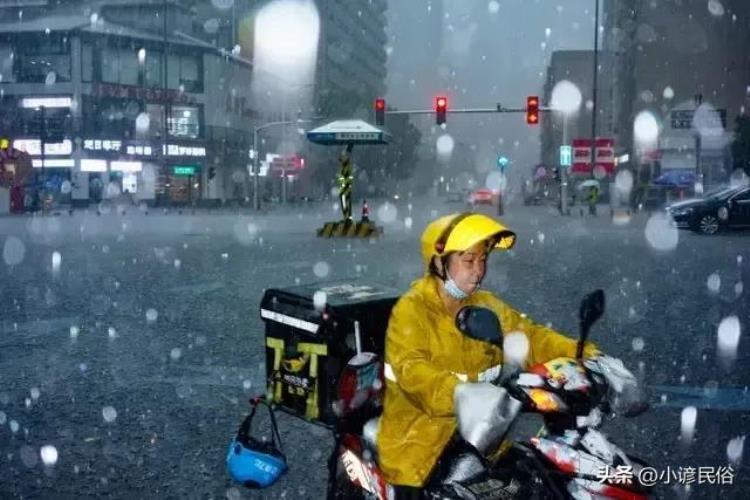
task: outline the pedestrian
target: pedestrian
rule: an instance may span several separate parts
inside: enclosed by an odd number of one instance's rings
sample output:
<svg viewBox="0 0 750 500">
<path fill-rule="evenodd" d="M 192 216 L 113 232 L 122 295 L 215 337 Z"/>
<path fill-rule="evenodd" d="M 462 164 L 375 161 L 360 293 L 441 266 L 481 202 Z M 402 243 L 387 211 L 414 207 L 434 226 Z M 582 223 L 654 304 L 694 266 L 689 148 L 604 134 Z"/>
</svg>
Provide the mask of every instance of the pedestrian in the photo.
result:
<svg viewBox="0 0 750 500">
<path fill-rule="evenodd" d="M 369 215 L 369 208 L 366 198 L 363 202 L 362 209 L 361 222 L 366 223 L 366 222 L 370 222 Z"/>
<path fill-rule="evenodd" d="M 589 189 L 588 200 L 589 214 L 594 216 L 597 215 L 596 206 L 598 202 L 599 196 L 599 189 L 597 185 L 592 185 Z"/>
</svg>

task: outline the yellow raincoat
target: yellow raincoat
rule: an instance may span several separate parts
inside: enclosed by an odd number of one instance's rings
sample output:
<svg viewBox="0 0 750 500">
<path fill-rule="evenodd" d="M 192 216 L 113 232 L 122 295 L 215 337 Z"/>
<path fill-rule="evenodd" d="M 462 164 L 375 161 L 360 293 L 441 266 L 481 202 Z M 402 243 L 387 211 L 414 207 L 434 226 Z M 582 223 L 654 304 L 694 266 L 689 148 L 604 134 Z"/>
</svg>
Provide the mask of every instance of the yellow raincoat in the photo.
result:
<svg viewBox="0 0 750 500">
<path fill-rule="evenodd" d="M 502 362 L 503 356 L 500 348 L 466 337 L 458 331 L 438 292 L 439 280 L 432 276 L 426 276 L 413 283 L 411 287 L 399 300 L 392 311 L 387 332 L 385 353 L 386 371 L 386 384 L 384 408 L 377 436 L 379 463 L 387 481 L 393 484 L 418 487 L 423 485 L 457 427 L 453 404 L 453 395 L 456 385 L 462 381 L 476 382 L 480 373 Z M 487 291 L 479 290 L 465 300 L 465 305 L 478 305 L 492 309 L 499 318 L 504 332 L 524 332 L 529 340 L 529 365 L 547 361 L 562 356 L 575 357 L 576 341 L 543 326 L 537 325 Z M 587 344 L 585 354 L 589 356 L 599 353 L 593 344 Z"/>
</svg>

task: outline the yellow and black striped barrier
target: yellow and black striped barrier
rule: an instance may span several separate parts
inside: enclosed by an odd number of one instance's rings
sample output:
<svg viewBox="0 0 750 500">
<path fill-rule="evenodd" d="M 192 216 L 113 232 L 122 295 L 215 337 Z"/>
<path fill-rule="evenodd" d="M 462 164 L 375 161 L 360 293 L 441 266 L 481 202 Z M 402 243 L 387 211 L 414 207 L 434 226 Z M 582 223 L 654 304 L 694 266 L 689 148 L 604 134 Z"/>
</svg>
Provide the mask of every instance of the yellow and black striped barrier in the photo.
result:
<svg viewBox="0 0 750 500">
<path fill-rule="evenodd" d="M 317 230 L 317 236 L 326 238 L 337 237 L 350 237 L 365 238 L 375 236 L 382 234 L 382 228 L 369 221 L 360 222 L 346 221 L 338 221 L 336 222 L 326 222 L 322 228 Z"/>
</svg>

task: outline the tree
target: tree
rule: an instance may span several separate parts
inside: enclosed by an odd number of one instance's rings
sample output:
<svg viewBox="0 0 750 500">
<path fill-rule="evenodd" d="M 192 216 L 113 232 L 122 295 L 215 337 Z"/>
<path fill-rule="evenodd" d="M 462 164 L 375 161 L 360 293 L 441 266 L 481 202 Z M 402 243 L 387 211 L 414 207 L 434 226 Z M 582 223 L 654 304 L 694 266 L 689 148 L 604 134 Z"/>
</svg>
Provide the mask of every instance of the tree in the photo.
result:
<svg viewBox="0 0 750 500">
<path fill-rule="evenodd" d="M 741 115 L 736 118 L 735 134 L 735 138 L 732 144 L 732 155 L 734 163 L 734 169 L 743 169 L 746 174 L 750 176 L 750 116 L 746 115 Z"/>
</svg>

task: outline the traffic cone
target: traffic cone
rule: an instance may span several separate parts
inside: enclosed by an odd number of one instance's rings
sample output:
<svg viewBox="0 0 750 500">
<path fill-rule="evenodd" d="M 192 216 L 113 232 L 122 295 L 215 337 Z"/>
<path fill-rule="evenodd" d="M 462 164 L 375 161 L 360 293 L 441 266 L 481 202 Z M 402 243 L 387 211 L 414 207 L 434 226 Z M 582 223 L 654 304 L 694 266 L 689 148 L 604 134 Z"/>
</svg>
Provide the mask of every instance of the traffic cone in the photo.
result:
<svg viewBox="0 0 750 500">
<path fill-rule="evenodd" d="M 362 212 L 361 219 L 362 222 L 369 222 L 369 208 L 368 204 L 366 200 L 363 200 Z"/>
</svg>

